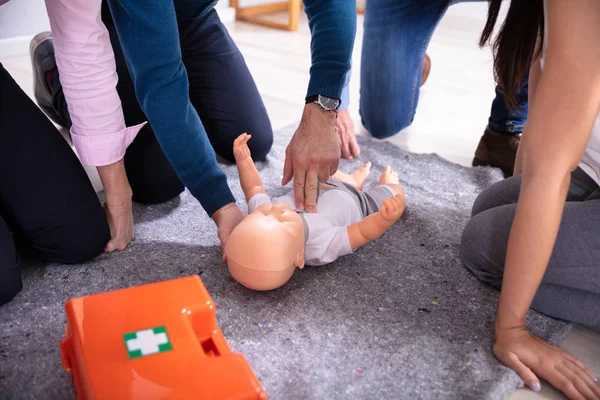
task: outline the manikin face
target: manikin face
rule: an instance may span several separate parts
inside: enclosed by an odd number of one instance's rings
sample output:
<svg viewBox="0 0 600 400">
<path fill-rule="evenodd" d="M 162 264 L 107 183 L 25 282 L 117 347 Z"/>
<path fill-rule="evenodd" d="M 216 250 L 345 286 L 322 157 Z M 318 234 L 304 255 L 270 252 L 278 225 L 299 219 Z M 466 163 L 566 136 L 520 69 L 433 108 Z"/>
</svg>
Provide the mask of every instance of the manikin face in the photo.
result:
<svg viewBox="0 0 600 400">
<path fill-rule="evenodd" d="M 268 218 L 273 219 L 279 223 L 284 224 L 290 229 L 296 229 L 295 225 L 298 224 L 303 225 L 302 219 L 297 212 L 287 205 L 281 203 L 273 204 L 262 204 L 250 214 L 251 217 L 264 218 Z"/>
<path fill-rule="evenodd" d="M 242 284 L 253 289 L 270 286 L 277 287 L 286 282 L 296 267 L 304 267 L 304 224 L 302 218 L 289 206 L 282 204 L 265 204 L 260 206 L 244 219 L 234 230 L 228 240 L 225 251 L 230 271 L 236 280 L 241 281 L 235 275 L 242 276 L 243 271 L 244 280 Z M 265 284 L 265 280 L 273 280 L 273 285 Z M 248 282 L 254 278 L 257 282 Z"/>
</svg>

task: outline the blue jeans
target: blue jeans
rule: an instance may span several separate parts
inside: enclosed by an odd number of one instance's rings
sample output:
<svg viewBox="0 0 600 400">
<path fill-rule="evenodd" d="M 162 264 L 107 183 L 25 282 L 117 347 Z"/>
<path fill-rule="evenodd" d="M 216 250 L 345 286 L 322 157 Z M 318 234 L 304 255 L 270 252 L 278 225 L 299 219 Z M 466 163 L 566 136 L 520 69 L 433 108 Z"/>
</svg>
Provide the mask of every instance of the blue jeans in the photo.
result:
<svg viewBox="0 0 600 400">
<path fill-rule="evenodd" d="M 368 0 L 365 13 L 363 46 L 362 50 L 360 112 L 364 126 L 377 138 L 384 138 L 394 135 L 412 123 L 418 102 L 424 56 L 435 28 L 450 5 L 462 1 L 442 0 Z M 495 132 L 512 135 L 522 132 L 527 116 L 528 106 L 527 81 L 518 96 L 519 107 L 511 112 L 505 105 L 503 96 L 496 87 L 496 96 L 492 103 L 489 127 Z M 343 105 L 347 105 L 347 92 L 341 97 L 346 100 Z"/>
</svg>

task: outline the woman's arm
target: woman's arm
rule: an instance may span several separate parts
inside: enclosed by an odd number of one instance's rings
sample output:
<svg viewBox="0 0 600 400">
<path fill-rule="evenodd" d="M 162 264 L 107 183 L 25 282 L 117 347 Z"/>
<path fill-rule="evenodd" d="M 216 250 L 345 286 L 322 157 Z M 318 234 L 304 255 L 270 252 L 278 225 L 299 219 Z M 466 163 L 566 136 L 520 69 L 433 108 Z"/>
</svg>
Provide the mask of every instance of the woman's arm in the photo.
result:
<svg viewBox="0 0 600 400">
<path fill-rule="evenodd" d="M 494 351 L 499 358 L 518 372 L 528 385 L 540 385 L 533 371 L 572 397 L 581 398 L 582 389 L 577 387 L 580 378 L 561 373 L 556 368 L 547 368 L 549 363 L 565 361 L 566 356 L 544 359 L 544 353 L 525 354 L 525 349 L 517 347 L 508 351 L 504 343 L 514 344 L 525 329 L 525 317 L 544 274 L 555 242 L 570 180 L 570 172 L 577 167 L 585 150 L 600 107 L 600 2 L 593 0 L 566 1 L 549 0 L 547 48 L 544 69 L 534 90 L 535 97 L 530 109 L 529 119 L 523 137 L 524 146 L 521 160 L 523 169 L 521 191 L 509 240 L 496 326 L 497 342 Z M 522 350 L 524 355 L 515 353 Z"/>
<path fill-rule="evenodd" d="M 120 99 L 116 90 L 117 78 L 114 56 L 108 33 L 100 18 L 101 0 L 78 1 L 60 0 L 45 0 L 52 31 L 55 54 L 61 82 L 72 122 L 71 133 L 72 141 L 83 163 L 96 166 L 105 190 L 105 208 L 111 231 L 111 240 L 106 247 L 105 251 L 122 250 L 133 240 L 134 231 L 131 198 L 132 194 L 127 178 L 123 159 L 127 147 L 133 140 L 144 124 L 126 128 Z"/>
</svg>

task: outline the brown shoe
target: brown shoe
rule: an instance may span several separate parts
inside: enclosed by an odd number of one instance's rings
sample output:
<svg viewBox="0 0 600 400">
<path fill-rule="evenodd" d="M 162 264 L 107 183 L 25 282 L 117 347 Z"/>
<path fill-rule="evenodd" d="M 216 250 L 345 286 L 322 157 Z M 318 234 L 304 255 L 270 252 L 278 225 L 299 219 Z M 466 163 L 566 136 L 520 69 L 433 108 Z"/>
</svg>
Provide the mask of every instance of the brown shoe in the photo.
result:
<svg viewBox="0 0 600 400">
<path fill-rule="evenodd" d="M 500 168 L 507 178 L 513 175 L 514 166 L 518 147 L 520 141 L 521 135 L 510 136 L 498 134 L 487 127 L 480 141 L 476 150 L 472 165 L 474 166 L 490 166 Z"/>
<path fill-rule="evenodd" d="M 422 73 L 422 77 L 420 86 L 422 87 L 424 85 L 428 78 L 430 72 L 431 66 L 431 61 L 430 57 L 426 54 L 423 63 Z"/>
</svg>

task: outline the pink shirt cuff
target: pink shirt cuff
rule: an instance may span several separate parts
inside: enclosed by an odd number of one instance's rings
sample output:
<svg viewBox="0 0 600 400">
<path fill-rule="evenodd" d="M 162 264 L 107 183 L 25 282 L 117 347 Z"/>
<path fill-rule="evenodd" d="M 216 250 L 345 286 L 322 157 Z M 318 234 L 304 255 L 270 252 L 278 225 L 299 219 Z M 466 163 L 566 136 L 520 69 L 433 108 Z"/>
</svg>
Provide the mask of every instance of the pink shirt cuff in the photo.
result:
<svg viewBox="0 0 600 400">
<path fill-rule="evenodd" d="M 73 144 L 77 150 L 82 163 L 86 165 L 97 166 L 104 166 L 112 164 L 120 160 L 124 157 L 127 148 L 135 138 L 140 130 L 146 123 L 146 122 L 131 127 L 127 127 L 119 131 L 113 133 L 98 135 L 83 135 L 78 133 L 71 129 L 71 136 Z"/>
</svg>

